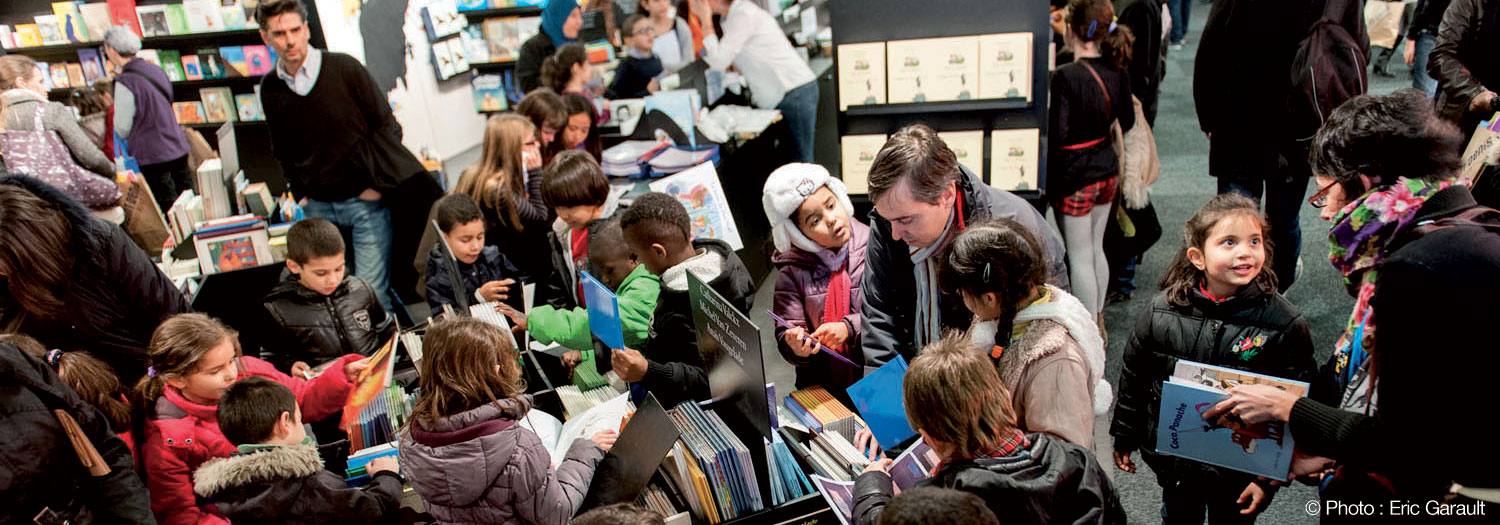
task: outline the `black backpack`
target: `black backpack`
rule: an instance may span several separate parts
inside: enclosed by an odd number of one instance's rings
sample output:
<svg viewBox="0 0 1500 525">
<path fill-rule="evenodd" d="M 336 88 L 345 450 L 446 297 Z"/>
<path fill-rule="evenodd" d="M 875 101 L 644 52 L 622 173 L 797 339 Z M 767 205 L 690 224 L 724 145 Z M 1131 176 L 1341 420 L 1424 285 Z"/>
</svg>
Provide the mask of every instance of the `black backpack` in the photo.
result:
<svg viewBox="0 0 1500 525">
<path fill-rule="evenodd" d="M 1289 124 L 1288 132 L 1298 140 L 1310 140 L 1337 106 L 1367 91 L 1366 67 L 1369 62 L 1370 50 L 1362 10 L 1362 3 L 1358 0 L 1322 0 L 1321 16 L 1313 22 L 1298 47 L 1291 69 L 1291 89 L 1288 94 Z"/>
</svg>

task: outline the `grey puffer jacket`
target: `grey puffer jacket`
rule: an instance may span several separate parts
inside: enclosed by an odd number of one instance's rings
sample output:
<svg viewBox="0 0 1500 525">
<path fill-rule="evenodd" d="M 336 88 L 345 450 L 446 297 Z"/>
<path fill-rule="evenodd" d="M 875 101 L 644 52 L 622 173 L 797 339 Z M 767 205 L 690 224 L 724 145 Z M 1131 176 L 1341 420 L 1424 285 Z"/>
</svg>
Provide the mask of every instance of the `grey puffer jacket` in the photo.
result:
<svg viewBox="0 0 1500 525">
<path fill-rule="evenodd" d="M 0 94 L 4 108 L 0 116 L 3 120 L 3 129 L 19 131 L 35 131 L 35 113 L 40 105 L 43 112 L 42 119 L 45 130 L 56 131 L 78 165 L 94 173 L 113 179 L 114 175 L 114 164 L 80 125 L 79 120 L 70 109 L 59 103 L 47 101 L 44 97 L 23 89 L 12 89 Z"/>
<path fill-rule="evenodd" d="M 422 498 L 430 514 L 444 524 L 494 523 L 564 524 L 574 515 L 587 492 L 595 469 L 605 452 L 587 439 L 578 439 L 571 446 L 561 464 L 554 471 L 548 450 L 535 433 L 517 424 L 531 404 L 530 396 L 520 396 L 443 418 L 430 427 L 415 419 L 400 441 L 400 462 L 411 486 Z"/>
</svg>

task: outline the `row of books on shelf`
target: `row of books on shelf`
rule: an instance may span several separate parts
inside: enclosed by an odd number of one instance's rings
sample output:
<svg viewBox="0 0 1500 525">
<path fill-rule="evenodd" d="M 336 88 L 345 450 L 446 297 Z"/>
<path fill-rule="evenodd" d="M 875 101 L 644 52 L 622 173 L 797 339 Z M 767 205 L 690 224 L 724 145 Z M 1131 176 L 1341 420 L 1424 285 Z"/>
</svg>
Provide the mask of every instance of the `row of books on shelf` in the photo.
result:
<svg viewBox="0 0 1500 525">
<path fill-rule="evenodd" d="M 191 51 L 143 49 L 136 56 L 163 69 L 169 79 L 174 82 L 236 77 L 258 77 L 271 72 L 275 62 L 275 54 L 266 45 L 247 45 L 203 48 Z"/>
<path fill-rule="evenodd" d="M 229 87 L 200 88 L 200 101 L 173 102 L 173 110 L 179 124 L 194 124 L 232 122 L 236 121 L 247 122 L 265 121 L 265 118 L 257 87 L 256 93 L 233 94 Z"/>
<path fill-rule="evenodd" d="M 454 4 L 456 10 L 461 12 L 491 9 L 497 9 L 519 7 L 540 7 L 546 5 L 546 0 L 439 0 Z"/>
<path fill-rule="evenodd" d="M 546 0 L 433 0 L 420 10 L 429 41 L 434 41 L 457 34 L 472 22 L 462 13 L 490 9 L 530 6 L 542 6 Z"/>
<path fill-rule="evenodd" d="M 989 131 L 989 144 L 987 149 L 984 130 L 939 131 L 938 135 L 955 154 L 959 163 L 976 174 L 984 174 L 986 149 L 989 155 L 988 181 L 991 186 L 1008 191 L 1033 191 L 1039 188 L 1040 131 L 1036 128 L 998 129 Z M 885 144 L 887 136 L 883 134 L 870 135 L 844 135 L 841 139 L 842 177 L 850 194 L 868 194 L 868 175 L 876 155 Z"/>
<path fill-rule="evenodd" d="M 1023 98 L 1030 102 L 1032 95 L 1032 32 L 846 44 L 836 47 L 840 110 L 856 105 L 896 103 L 913 103 L 978 99 Z"/>
<path fill-rule="evenodd" d="M 754 513 L 766 507 L 760 493 L 756 470 L 747 447 L 729 428 L 719 414 L 705 411 L 695 403 L 683 403 L 668 411 L 668 417 L 682 434 L 673 445 L 665 462 L 668 472 L 676 483 L 694 515 L 711 523 L 718 523 Z"/>
<path fill-rule="evenodd" d="M 48 90 L 87 87 L 97 81 L 107 79 L 98 50 L 94 49 L 78 49 L 79 62 L 37 62 L 38 67 L 46 74 L 41 77 Z"/>
<path fill-rule="evenodd" d="M 446 35 L 433 36 L 430 46 L 434 69 L 439 78 L 445 80 L 469 70 L 473 64 L 512 61 L 518 58 L 520 45 L 539 31 L 540 17 L 499 17 L 487 19 L 481 24 L 463 26 Z"/>
<path fill-rule="evenodd" d="M 227 6 L 220 0 L 186 0 L 177 4 L 137 6 L 135 0 L 110 0 L 106 2 L 65 1 L 51 3 L 52 14 L 40 14 L 33 17 L 34 23 L 0 25 L 0 45 L 7 49 L 102 41 L 106 31 L 113 25 L 125 25 L 143 37 L 217 32 L 230 30 L 255 28 L 253 13 L 259 0 L 232 1 Z"/>
</svg>

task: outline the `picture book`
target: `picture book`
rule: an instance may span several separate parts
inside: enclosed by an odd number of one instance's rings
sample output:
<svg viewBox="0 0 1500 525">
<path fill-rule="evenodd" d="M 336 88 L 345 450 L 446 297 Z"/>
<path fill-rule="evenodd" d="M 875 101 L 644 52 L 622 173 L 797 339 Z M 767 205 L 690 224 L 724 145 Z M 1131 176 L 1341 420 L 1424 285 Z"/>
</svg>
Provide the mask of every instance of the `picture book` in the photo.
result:
<svg viewBox="0 0 1500 525">
<path fill-rule="evenodd" d="M 74 87 L 83 87 L 87 85 L 83 70 L 79 63 L 66 63 L 66 69 L 68 78 L 69 86 Z"/>
<path fill-rule="evenodd" d="M 1032 34 L 1028 32 L 985 35 L 979 37 L 979 98 L 1024 98 L 1030 102 L 1032 96 L 1031 82 L 1032 58 Z"/>
<path fill-rule="evenodd" d="M 458 33 L 467 23 L 466 18 L 459 14 L 452 0 L 436 0 L 421 9 L 422 17 L 429 41 L 435 41 Z"/>
<path fill-rule="evenodd" d="M 228 75 L 226 64 L 224 60 L 219 54 L 219 48 L 207 48 L 197 50 L 198 61 L 202 72 L 203 78 L 207 79 L 226 78 Z"/>
<path fill-rule="evenodd" d="M 351 425 L 358 423 L 360 413 L 386 391 L 393 383 L 397 334 L 393 334 L 381 347 L 369 357 L 369 366 L 350 379 L 353 386 L 349 393 L 342 413 L 341 428 L 349 429 Z"/>
<path fill-rule="evenodd" d="M 37 62 L 37 69 L 43 73 L 40 76 L 46 89 L 50 91 L 57 88 L 53 84 L 50 67 L 50 64 L 43 62 Z"/>
<path fill-rule="evenodd" d="M 190 32 L 183 4 L 168 4 L 166 7 L 166 12 L 169 30 L 171 34 L 185 34 Z"/>
<path fill-rule="evenodd" d="M 52 89 L 61 89 L 70 87 L 71 85 L 69 81 L 66 63 L 53 63 L 49 65 L 49 73 Z"/>
<path fill-rule="evenodd" d="M 234 104 L 237 109 L 239 120 L 245 122 L 265 121 L 265 116 L 258 97 L 256 94 L 238 94 L 234 95 Z"/>
<path fill-rule="evenodd" d="M 814 474 L 809 476 L 813 484 L 828 502 L 830 507 L 842 525 L 849 525 L 852 521 L 852 512 L 854 503 L 852 494 L 854 483 L 833 480 L 819 475 Z"/>
<path fill-rule="evenodd" d="M 486 63 L 491 61 L 488 44 L 484 37 L 482 25 L 470 25 L 464 29 L 460 36 L 470 64 L 482 63 Z"/>
<path fill-rule="evenodd" d="M 955 155 L 959 164 L 967 168 L 976 174 L 983 174 L 983 159 L 984 131 L 951 131 L 939 132 L 938 135 Z"/>
<path fill-rule="evenodd" d="M 1174 376 L 1170 381 L 1163 383 L 1155 449 L 1159 453 L 1175 456 L 1278 480 L 1287 479 L 1294 448 L 1293 439 L 1284 422 L 1274 421 L 1249 425 L 1232 416 L 1221 417 L 1214 421 L 1205 421 L 1200 414 L 1228 396 L 1224 391 Z M 1221 382 L 1211 378 L 1209 382 Z"/>
<path fill-rule="evenodd" d="M 908 490 L 916 486 L 917 482 L 927 479 L 941 461 L 937 453 L 920 438 L 898 456 L 887 469 L 898 492 Z"/>
<path fill-rule="evenodd" d="M 1178 360 L 1174 367 L 1172 377 L 1194 384 L 1226 392 L 1230 389 L 1237 386 L 1257 384 L 1268 384 L 1282 390 L 1290 392 L 1300 397 L 1306 397 L 1308 383 L 1290 380 L 1223 367 L 1183 360 Z M 1255 351 L 1264 338 L 1246 338 L 1236 343 L 1247 351 Z"/>
<path fill-rule="evenodd" d="M 488 45 L 489 57 L 491 62 L 500 62 L 517 60 L 520 45 L 524 42 L 520 38 L 516 17 L 497 17 L 485 19 L 482 26 L 482 32 Z"/>
<path fill-rule="evenodd" d="M 744 246 L 730 209 L 716 170 L 712 163 L 705 163 L 700 165 L 649 183 L 652 191 L 666 193 L 675 197 L 686 207 L 689 214 L 694 239 L 709 238 L 724 240 L 736 251 Z"/>
<path fill-rule="evenodd" d="M 884 447 L 892 447 L 916 434 L 907 421 L 903 395 L 904 375 L 908 367 L 905 359 L 898 355 L 893 359 L 850 386 L 846 391 L 877 441 Z"/>
<path fill-rule="evenodd" d="M 247 16 L 246 12 L 238 5 L 220 6 L 221 18 L 223 22 L 223 30 L 230 30 L 245 29 L 249 24 L 249 20 L 253 19 L 253 15 Z"/>
<path fill-rule="evenodd" d="M 251 46 L 243 46 L 243 51 L 247 69 L 247 74 L 253 76 L 260 76 L 271 72 L 274 65 L 268 48 L 264 45 L 253 45 Z"/>
<path fill-rule="evenodd" d="M 472 75 L 470 83 L 474 101 L 475 110 L 479 112 L 496 112 L 508 109 L 508 104 L 505 96 L 502 76 L 498 74 L 480 74 L 476 73 Z"/>
<path fill-rule="evenodd" d="M 457 0 L 456 9 L 460 12 L 482 10 L 490 8 L 487 0 Z"/>
<path fill-rule="evenodd" d="M 92 41 L 102 41 L 104 35 L 111 26 L 110 16 L 108 4 L 101 2 L 95 2 L 78 5 L 87 33 Z"/>
<path fill-rule="evenodd" d="M 581 271 L 583 291 L 587 307 L 590 332 L 611 349 L 624 349 L 623 333 L 617 297 L 611 290 L 586 271 Z"/>
<path fill-rule="evenodd" d="M 136 56 L 147 62 L 161 69 L 162 65 L 158 50 L 150 49 L 143 49 L 138 52 Z"/>
<path fill-rule="evenodd" d="M 157 54 L 161 64 L 162 68 L 172 82 L 179 82 L 187 80 L 179 51 L 173 50 L 160 50 Z"/>
<path fill-rule="evenodd" d="M 205 238 L 195 234 L 194 243 L 197 250 L 201 270 L 204 275 L 253 267 L 271 263 L 269 240 L 263 220 L 257 228 Z"/>
<path fill-rule="evenodd" d="M 106 4 L 108 8 L 110 23 L 111 26 L 127 26 L 139 36 L 145 36 L 139 23 L 135 0 L 106 0 Z"/>
<path fill-rule="evenodd" d="M 1038 167 L 1040 134 L 1038 128 L 1026 128 L 1022 129 L 991 130 L 989 185 L 1008 191 L 1033 191 L 1038 189 Z"/>
<path fill-rule="evenodd" d="M 243 47 L 239 46 L 219 47 L 219 56 L 227 66 L 226 69 L 227 76 L 236 77 L 240 77 L 251 76 Z"/>
<path fill-rule="evenodd" d="M 139 23 L 146 37 L 153 37 L 170 35 L 171 33 L 167 15 L 167 5 L 149 5 L 136 7 Z"/>
<path fill-rule="evenodd" d="M 845 44 L 837 46 L 837 59 L 839 78 L 839 105 L 841 111 L 852 105 L 883 104 L 886 100 L 886 45 L 883 41 L 872 43 Z"/>
<path fill-rule="evenodd" d="M 40 33 L 43 46 L 67 43 L 63 35 L 58 23 L 59 21 L 57 15 L 42 15 L 33 17 Z"/>
<path fill-rule="evenodd" d="M 34 23 L 30 24 L 17 24 L 14 29 L 16 42 L 19 47 L 34 47 L 43 45 L 39 26 Z"/>
<path fill-rule="evenodd" d="M 177 102 L 173 103 L 173 107 L 177 122 L 181 124 L 187 124 L 204 123 L 206 118 L 201 102 Z"/>
<path fill-rule="evenodd" d="M 695 123 L 698 110 L 702 107 L 700 95 L 696 90 L 689 89 L 685 90 L 671 90 L 659 91 L 645 98 L 644 112 L 658 110 L 662 112 L 673 121 L 687 138 L 690 145 L 696 145 Z"/>
<path fill-rule="evenodd" d="M 224 30 L 220 0 L 184 0 L 182 6 L 188 31 L 192 33 L 216 32 Z"/>
<path fill-rule="evenodd" d="M 439 80 L 445 80 L 454 76 L 457 72 L 454 59 L 449 49 L 449 41 L 433 42 L 431 46 L 432 62 L 436 75 Z"/>
<path fill-rule="evenodd" d="M 70 42 L 85 42 L 90 40 L 90 36 L 84 23 L 77 3 L 70 1 L 54 2 L 50 6 L 58 20 L 59 28 L 65 41 Z"/>
<path fill-rule="evenodd" d="M 197 55 L 188 54 L 181 56 L 181 62 L 186 80 L 201 80 L 205 78 Z"/>
<path fill-rule="evenodd" d="M 841 138 L 841 156 L 842 160 L 841 169 L 842 179 L 850 195 L 862 195 L 868 193 L 868 175 L 876 155 L 885 144 L 887 137 L 883 134 L 875 135 L 846 135 Z"/>
<path fill-rule="evenodd" d="M 215 123 L 235 120 L 236 113 L 233 106 L 233 95 L 228 87 L 199 88 L 200 99 L 205 110 L 207 122 Z"/>
<path fill-rule="evenodd" d="M 8 25 L 0 25 L 0 48 L 6 49 L 10 49 L 16 46 L 16 44 L 12 27 Z"/>
<path fill-rule="evenodd" d="M 81 48 L 76 51 L 78 57 L 84 74 L 85 80 L 90 83 L 106 77 L 106 75 L 99 50 L 94 48 Z"/>
</svg>

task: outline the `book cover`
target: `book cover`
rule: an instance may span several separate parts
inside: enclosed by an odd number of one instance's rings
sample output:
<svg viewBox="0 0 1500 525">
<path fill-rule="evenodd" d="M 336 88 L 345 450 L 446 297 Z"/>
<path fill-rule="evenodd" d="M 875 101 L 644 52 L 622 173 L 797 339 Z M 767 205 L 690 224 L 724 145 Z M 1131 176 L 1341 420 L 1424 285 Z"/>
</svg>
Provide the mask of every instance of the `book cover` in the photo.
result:
<svg viewBox="0 0 1500 525">
<path fill-rule="evenodd" d="M 422 17 L 429 41 L 433 41 L 453 35 L 461 31 L 463 27 L 467 25 L 467 19 L 458 13 L 455 5 L 452 0 L 436 0 L 421 9 Z"/>
<path fill-rule="evenodd" d="M 255 19 L 255 14 L 258 9 L 259 4 L 261 0 L 238 0 L 238 4 L 242 9 L 246 28 L 257 28 L 259 27 Z"/>
<path fill-rule="evenodd" d="M 488 0 L 488 6 L 493 9 L 513 7 L 517 5 L 515 0 Z"/>
<path fill-rule="evenodd" d="M 172 82 L 179 82 L 187 80 L 184 68 L 181 59 L 180 53 L 175 50 L 159 50 L 158 55 L 162 68 Z"/>
<path fill-rule="evenodd" d="M 224 30 L 220 0 L 184 0 L 182 7 L 188 32 L 195 33 L 216 32 Z"/>
<path fill-rule="evenodd" d="M 81 64 L 77 63 L 67 63 L 66 67 L 69 87 L 83 87 L 87 85 Z"/>
<path fill-rule="evenodd" d="M 270 56 L 269 49 L 263 45 L 254 45 L 252 46 L 243 46 L 242 50 L 245 58 L 247 74 L 254 76 L 260 76 L 271 72 L 273 67 L 273 62 Z"/>
<path fill-rule="evenodd" d="M 82 4 L 78 7 L 87 32 L 93 41 L 102 41 L 105 33 L 111 27 L 110 14 L 108 4 L 100 2 Z"/>
<path fill-rule="evenodd" d="M 470 69 L 466 46 L 467 45 L 462 38 L 452 38 L 447 41 L 447 51 L 453 62 L 454 70 L 455 75 L 466 72 Z"/>
<path fill-rule="evenodd" d="M 106 75 L 99 50 L 94 48 L 83 48 L 76 51 L 78 57 L 86 80 L 89 84 L 106 77 Z"/>
<path fill-rule="evenodd" d="M 70 87 L 70 83 L 66 63 L 53 63 L 49 65 L 49 71 L 52 89 L 62 89 Z"/>
<path fill-rule="evenodd" d="M 50 64 L 46 62 L 37 62 L 37 67 L 42 73 L 41 78 L 46 89 L 50 91 L 57 88 L 53 84 L 51 75 Z"/>
<path fill-rule="evenodd" d="M 938 133 L 939 138 L 943 140 L 949 148 L 954 153 L 959 164 L 982 176 L 984 167 L 984 133 L 981 129 L 974 131 L 954 131 Z"/>
<path fill-rule="evenodd" d="M 495 112 L 507 110 L 508 106 L 504 91 L 502 76 L 498 74 L 474 74 L 470 81 L 476 112 Z"/>
<path fill-rule="evenodd" d="M 431 46 L 432 62 L 436 76 L 440 80 L 445 80 L 450 78 L 456 74 L 454 59 L 449 49 L 448 41 L 434 42 Z"/>
<path fill-rule="evenodd" d="M 151 5 L 147 6 L 140 6 L 136 8 L 139 23 L 146 37 L 166 36 L 171 34 L 167 14 L 167 6 L 163 5 Z"/>
<path fill-rule="evenodd" d="M 181 64 L 183 68 L 184 74 L 186 80 L 201 80 L 205 78 L 197 55 L 183 55 L 181 58 Z"/>
<path fill-rule="evenodd" d="M 837 46 L 837 61 L 839 76 L 839 105 L 841 111 L 852 105 L 882 104 L 886 103 L 886 45 L 883 41 L 873 43 L 845 44 Z"/>
<path fill-rule="evenodd" d="M 237 109 L 240 121 L 249 122 L 261 121 L 265 120 L 265 116 L 257 95 L 253 94 L 238 94 L 234 95 L 234 102 Z"/>
<path fill-rule="evenodd" d="M 456 6 L 456 10 L 460 12 L 482 10 L 489 8 L 487 0 L 457 0 Z"/>
<path fill-rule="evenodd" d="M 583 291 L 587 307 L 590 332 L 611 349 L 624 349 L 623 333 L 618 304 L 618 299 L 613 292 L 586 271 L 581 271 Z"/>
<path fill-rule="evenodd" d="M 249 66 L 245 55 L 244 48 L 240 46 L 219 47 L 219 56 L 225 65 L 225 69 L 227 76 L 234 77 L 241 77 L 250 76 Z"/>
<path fill-rule="evenodd" d="M 834 480 L 813 473 L 810 477 L 812 483 L 827 502 L 842 525 L 849 525 L 853 519 L 852 512 L 854 503 L 853 493 L 854 483 Z"/>
<path fill-rule="evenodd" d="M 67 43 L 58 24 L 59 21 L 57 15 L 41 15 L 33 17 L 40 33 L 41 39 L 43 45 L 53 45 Z"/>
<path fill-rule="evenodd" d="M 1178 377 L 1163 383 L 1159 418 L 1157 422 L 1157 452 L 1244 472 L 1276 480 L 1285 480 L 1289 471 L 1294 447 L 1293 437 L 1286 430 L 1284 422 L 1273 421 L 1255 425 L 1246 425 L 1236 419 L 1224 418 L 1212 422 L 1203 420 L 1201 413 L 1228 396 L 1223 391 L 1191 383 Z"/>
<path fill-rule="evenodd" d="M 696 90 L 684 89 L 659 91 L 645 98 L 644 112 L 659 110 L 672 120 L 688 139 L 689 145 L 696 146 L 696 135 L 694 126 L 698 109 L 702 108 L 700 94 Z"/>
<path fill-rule="evenodd" d="M 219 48 L 208 48 L 197 50 L 198 61 L 204 79 L 226 78 L 228 75 L 227 67 L 224 60 L 219 54 Z"/>
<path fill-rule="evenodd" d="M 708 162 L 667 177 L 649 183 L 652 191 L 662 192 L 676 197 L 687 209 L 691 223 L 692 234 L 694 239 L 720 239 L 727 243 L 735 250 L 742 249 L 743 244 L 714 165 Z"/>
<path fill-rule="evenodd" d="M 383 344 L 381 348 L 369 357 L 369 366 L 350 380 L 353 386 L 348 395 L 342 415 L 340 427 L 350 431 L 351 435 L 358 434 L 350 427 L 357 424 L 360 413 L 380 396 L 393 382 L 397 334 L 392 334 L 391 338 Z"/>
<path fill-rule="evenodd" d="M 842 160 L 841 169 L 842 179 L 850 195 L 863 195 L 868 193 L 868 175 L 876 155 L 884 145 L 887 139 L 884 134 L 876 135 L 848 135 L 841 137 L 841 156 Z"/>
<path fill-rule="evenodd" d="M 71 1 L 53 2 L 51 8 L 58 21 L 59 28 L 65 41 L 76 43 L 90 41 L 90 36 L 84 23 L 77 4 Z"/>
<path fill-rule="evenodd" d="M 173 103 L 174 112 L 178 123 L 183 124 L 203 123 L 206 119 L 201 102 L 177 102 Z"/>
<path fill-rule="evenodd" d="M 249 19 L 253 18 L 253 15 L 248 17 L 245 11 L 238 5 L 220 6 L 221 18 L 223 22 L 223 30 L 230 30 L 245 29 L 249 24 Z"/>
<path fill-rule="evenodd" d="M 502 62 L 517 60 L 520 43 L 516 17 L 498 17 L 485 19 L 483 23 L 483 34 L 488 47 L 490 62 Z"/>
<path fill-rule="evenodd" d="M 110 25 L 115 26 L 127 26 L 139 36 L 144 36 L 143 32 L 138 19 L 135 0 L 106 0 L 110 16 Z"/>
<path fill-rule="evenodd" d="M 160 68 L 162 67 L 158 51 L 153 49 L 143 49 L 138 52 L 136 56 L 147 62 Z"/>
<path fill-rule="evenodd" d="M 18 47 L 34 47 L 43 45 L 41 40 L 40 29 L 37 24 L 19 24 L 14 27 L 15 38 Z"/>
<path fill-rule="evenodd" d="M 0 25 L 0 48 L 6 49 L 10 49 L 16 46 L 16 44 L 12 27 L 8 25 Z"/>
<path fill-rule="evenodd" d="M 1032 76 L 1032 34 L 1028 32 L 985 35 L 979 36 L 979 98 L 1024 98 L 1030 102 L 1032 96 L 1031 90 Z"/>
<path fill-rule="evenodd" d="M 1211 365 L 1185 360 L 1178 360 L 1174 367 L 1172 377 L 1184 380 L 1186 382 L 1226 392 L 1236 386 L 1259 384 L 1267 384 L 1282 390 L 1290 392 L 1300 397 L 1306 397 L 1308 383 L 1229 368 Z M 1236 346 L 1242 351 L 1255 352 L 1264 341 L 1264 337 L 1253 337 L 1247 336 L 1236 342 Z"/>
<path fill-rule="evenodd" d="M 990 170 L 989 179 L 991 186 L 1008 191 L 1031 191 L 1039 189 L 1038 182 L 1038 166 L 1040 133 L 1036 127 L 1023 129 L 991 130 Z"/>
<path fill-rule="evenodd" d="M 170 34 L 185 34 L 190 32 L 183 4 L 168 4 L 166 7 L 168 26 Z"/>
<path fill-rule="evenodd" d="M 267 233 L 262 222 L 261 227 L 238 233 L 205 239 L 194 237 L 200 264 L 204 275 L 258 266 L 262 264 L 269 264 L 271 260 Z"/>
<path fill-rule="evenodd" d="M 847 393 L 877 441 L 884 448 L 892 447 L 917 434 L 911 428 L 906 418 L 903 394 L 904 375 L 908 367 L 905 359 L 898 355 L 848 388 Z"/>
<path fill-rule="evenodd" d="M 200 100 L 203 105 L 207 122 L 215 123 L 235 120 L 236 112 L 233 105 L 233 95 L 228 87 L 199 88 Z"/>
<path fill-rule="evenodd" d="M 482 25 L 470 25 L 464 29 L 460 36 L 463 42 L 464 47 L 467 53 L 467 57 L 470 64 L 482 63 L 486 63 L 491 61 L 488 43 L 485 38 Z"/>
</svg>

